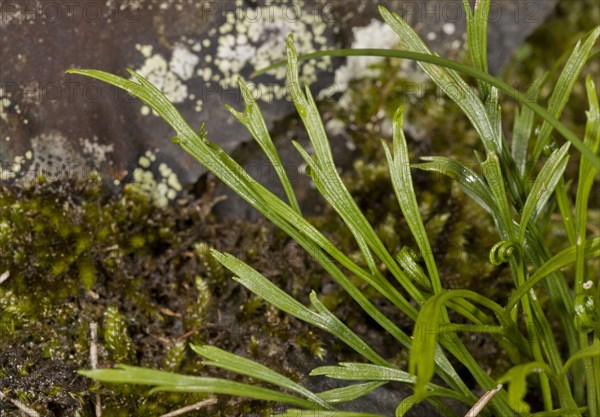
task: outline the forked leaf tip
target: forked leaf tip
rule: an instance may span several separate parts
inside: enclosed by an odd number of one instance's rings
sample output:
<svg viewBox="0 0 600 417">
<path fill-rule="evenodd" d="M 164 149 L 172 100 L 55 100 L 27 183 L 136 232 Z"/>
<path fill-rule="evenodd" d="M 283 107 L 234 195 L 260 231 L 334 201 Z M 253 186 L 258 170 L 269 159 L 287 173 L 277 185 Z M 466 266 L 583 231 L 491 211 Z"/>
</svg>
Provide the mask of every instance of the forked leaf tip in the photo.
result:
<svg viewBox="0 0 600 417">
<path fill-rule="evenodd" d="M 394 114 L 394 122 L 399 124 L 402 125 L 403 121 L 404 107 L 403 105 L 400 105 L 397 109 Z"/>
<path fill-rule="evenodd" d="M 219 251 L 213 248 L 210 248 L 210 252 L 212 256 L 219 260 L 225 258 L 226 254 Z"/>
<path fill-rule="evenodd" d="M 295 47 L 294 38 L 293 34 L 289 34 L 286 41 L 286 51 L 289 58 L 291 56 L 295 58 L 297 57 L 297 52 Z"/>
</svg>

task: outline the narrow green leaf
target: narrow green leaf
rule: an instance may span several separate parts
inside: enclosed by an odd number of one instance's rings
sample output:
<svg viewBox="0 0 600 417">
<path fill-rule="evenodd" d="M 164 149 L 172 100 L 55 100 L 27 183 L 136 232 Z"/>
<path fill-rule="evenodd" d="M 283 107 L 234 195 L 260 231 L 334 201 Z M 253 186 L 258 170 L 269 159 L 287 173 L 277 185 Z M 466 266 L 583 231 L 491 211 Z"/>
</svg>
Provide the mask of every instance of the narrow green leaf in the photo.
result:
<svg viewBox="0 0 600 417">
<path fill-rule="evenodd" d="M 385 384 L 386 382 L 371 381 L 373 382 L 360 383 L 317 393 L 317 396 L 323 400 L 331 404 L 336 404 L 351 401 L 366 395 Z"/>
<path fill-rule="evenodd" d="M 520 175 L 524 175 L 527 162 L 527 156 L 529 143 L 533 130 L 535 118 L 535 113 L 527 106 L 522 105 L 517 108 L 513 127 L 512 146 L 512 155 Z M 526 99 L 535 102 L 538 100 L 542 85 L 548 77 L 548 72 L 537 78 L 533 84 L 529 87 L 526 93 Z"/>
<path fill-rule="evenodd" d="M 511 408 L 520 413 L 528 413 L 530 410 L 530 405 L 523 400 L 527 391 L 527 376 L 532 373 L 545 373 L 550 376 L 554 375 L 553 371 L 549 368 L 547 364 L 542 362 L 529 362 L 529 363 L 518 365 L 513 367 L 497 380 L 499 384 L 508 384 L 508 398 Z"/>
<path fill-rule="evenodd" d="M 575 263 L 576 259 L 576 246 L 571 246 L 555 255 L 538 268 L 528 279 L 525 284 L 518 288 L 514 294 L 510 298 L 506 306 L 506 310 L 510 311 L 518 304 L 520 299 L 524 296 L 538 283 L 544 279 L 551 277 L 553 273 L 571 264 Z M 600 256 L 600 236 L 586 241 L 584 249 L 584 255 L 585 259 Z"/>
<path fill-rule="evenodd" d="M 533 413 L 528 415 L 528 417 L 555 417 L 574 416 L 585 415 L 584 413 L 589 409 L 586 407 L 580 407 L 578 408 L 560 408 L 550 411 L 545 411 Z"/>
<path fill-rule="evenodd" d="M 556 118 L 559 118 L 570 96 L 574 86 L 588 58 L 592 48 L 600 35 L 600 25 L 583 42 L 578 42 L 564 68 L 549 100 L 548 107 L 548 112 Z M 553 127 L 546 119 L 541 127 L 537 137 L 532 157 L 533 165 L 539 158 L 543 149 L 548 143 Z"/>
<path fill-rule="evenodd" d="M 446 304 L 450 299 L 456 299 L 460 298 L 472 300 L 495 312 L 500 317 L 504 315 L 504 310 L 499 305 L 483 296 L 474 292 L 467 290 L 453 290 L 442 292 L 431 297 L 423 306 L 416 321 L 413 336 L 413 345 L 410 352 L 409 363 L 409 374 L 417 376 L 417 383 L 415 387 L 415 396 L 424 398 L 426 393 L 425 388 L 432 378 L 435 370 L 433 358 L 433 353 L 437 343 L 437 337 L 446 322 L 444 315 Z M 456 337 L 452 332 L 445 337 Z"/>
<path fill-rule="evenodd" d="M 316 297 L 315 293 L 311 292 L 310 299 L 317 312 L 311 311 L 288 294 L 276 286 L 255 270 L 230 254 L 223 254 L 215 250 L 210 250 L 214 257 L 229 270 L 238 276 L 234 279 L 251 291 L 279 309 L 297 318 L 331 333 L 370 361 L 382 365 L 388 365 L 387 361 L 380 356 L 367 344 L 330 312 L 326 308 Z"/>
<path fill-rule="evenodd" d="M 308 60 L 323 57 L 375 56 L 379 57 L 398 58 L 407 59 L 436 65 L 466 74 L 496 87 L 506 95 L 518 101 L 526 107 L 530 109 L 546 121 L 576 148 L 591 159 L 595 165 L 600 166 L 600 159 L 587 148 L 574 132 L 569 129 L 545 109 L 534 101 L 529 99 L 524 93 L 519 91 L 502 81 L 473 67 L 434 55 L 403 50 L 379 49 L 370 48 L 362 49 L 351 49 L 324 50 L 304 55 L 298 57 L 299 60 Z M 265 73 L 283 65 L 287 62 L 283 60 L 255 72 L 254 75 Z"/>
<path fill-rule="evenodd" d="M 575 219 L 577 238 L 577 250 L 576 273 L 575 294 L 580 293 L 586 277 L 584 257 L 584 247 L 586 239 L 587 223 L 588 204 L 597 170 L 588 158 L 583 157 L 580 163 L 579 176 L 575 207 Z M 596 154 L 600 146 L 600 107 L 596 87 L 590 76 L 586 81 L 586 86 L 590 108 L 587 114 L 587 122 L 584 143 Z"/>
<path fill-rule="evenodd" d="M 334 411 L 316 410 L 306 410 L 288 409 L 282 414 L 278 414 L 273 417 L 385 417 L 378 414 L 373 414 L 361 412 Z"/>
<path fill-rule="evenodd" d="M 132 366 L 118 365 L 118 369 L 98 369 L 78 372 L 83 375 L 103 382 L 127 384 L 138 384 L 156 386 L 150 392 L 166 391 L 175 392 L 191 392 L 224 394 L 269 401 L 279 402 L 310 409 L 317 407 L 313 402 L 268 389 L 242 383 L 216 378 L 190 376 Z"/>
<path fill-rule="evenodd" d="M 207 359 L 203 363 L 206 365 L 219 367 L 233 372 L 260 380 L 300 394 L 321 407 L 327 409 L 333 409 L 328 403 L 312 392 L 288 378 L 276 372 L 265 366 L 248 359 L 225 351 L 216 347 L 207 345 L 202 346 L 191 344 L 191 348 L 199 355 Z"/>
<path fill-rule="evenodd" d="M 564 365 L 561 371 L 561 377 L 565 377 L 570 367 L 576 362 L 588 358 L 596 357 L 600 356 L 600 344 L 596 343 L 594 345 L 588 346 L 582 349 L 578 352 L 571 356 Z"/>
<path fill-rule="evenodd" d="M 291 35 L 287 43 L 288 69 L 288 87 L 293 100 L 309 135 L 315 154 L 312 159 L 298 144 L 294 144 L 305 160 L 311 170 L 311 174 L 320 192 L 343 220 L 354 236 L 377 284 L 376 288 L 402 310 L 410 312 L 413 308 L 409 302 L 401 296 L 380 272 L 373 258 L 371 251 L 382 261 L 409 294 L 417 301 L 422 300 L 422 296 L 418 290 L 401 270 L 348 191 L 336 169 L 328 139 L 316 105 L 309 89 L 302 90 L 299 83 L 297 56 Z"/>
<path fill-rule="evenodd" d="M 487 28 L 490 9 L 490 0 L 477 0 L 474 7 L 474 11 L 472 10 L 468 0 L 463 0 L 463 4 L 467 18 L 467 33 L 468 47 L 473 65 L 480 70 L 486 73 L 488 72 L 487 53 Z M 489 85 L 478 80 L 480 90 L 484 99 L 489 95 L 490 91 Z"/>
<path fill-rule="evenodd" d="M 499 151 L 502 144 L 488 117 L 484 105 L 473 90 L 459 75 L 456 71 L 424 62 L 418 62 L 421 67 L 441 90 L 455 102 L 467 116 L 478 133 L 487 151 Z M 429 55 L 435 55 L 425 44 L 411 27 L 395 13 L 392 13 L 382 6 L 378 7 L 383 18 L 398 35 L 403 47 L 409 51 Z"/>
<path fill-rule="evenodd" d="M 426 289 L 431 291 L 431 282 L 423 270 L 420 265 L 415 262 L 416 254 L 410 247 L 404 246 L 400 251 L 397 256 L 397 260 L 400 265 L 405 271 L 407 275 L 417 283 Z"/>
<path fill-rule="evenodd" d="M 446 417 L 458 417 L 456 411 L 455 411 L 443 402 L 436 399 L 436 397 L 446 397 L 442 392 L 428 391 L 424 398 L 417 397 L 416 395 L 412 395 L 405 398 L 402 401 L 397 407 L 395 411 L 395 417 L 402 417 L 415 405 L 425 400 L 431 402 L 437 411 L 442 413 Z"/>
<path fill-rule="evenodd" d="M 536 219 L 550 197 L 563 174 L 569 159 L 568 152 L 570 144 L 566 142 L 561 148 L 552 153 L 538 175 L 533 185 L 522 210 L 519 230 L 518 241 L 523 242 L 527 226 L 530 220 L 535 223 Z"/>
<path fill-rule="evenodd" d="M 500 163 L 501 168 L 505 181 L 507 189 L 514 203 L 519 207 L 523 204 L 525 197 L 524 186 L 516 164 L 509 150 L 508 144 L 505 139 L 502 130 L 502 118 L 501 107 L 499 103 L 499 90 L 495 87 L 491 87 L 489 94 L 485 102 L 485 106 L 488 117 L 500 144 L 496 153 Z"/>
<path fill-rule="evenodd" d="M 226 253 L 221 253 L 211 248 L 211 253 L 214 258 L 226 268 L 236 275 L 235 280 L 239 282 L 245 287 L 279 309 L 301 320 L 317 326 L 324 326 L 318 314 L 310 310 L 255 270 L 230 254 Z"/>
<path fill-rule="evenodd" d="M 482 167 L 487 183 L 495 202 L 497 220 L 499 221 L 498 228 L 502 239 L 514 242 L 515 238 L 511 210 L 506 194 L 504 180 L 498 158 L 493 152 L 488 152 L 486 161 L 482 163 Z"/>
<path fill-rule="evenodd" d="M 296 212 L 301 213 L 301 211 L 295 193 L 270 135 L 259 107 L 247 86 L 240 77 L 238 80 L 238 84 L 245 103 L 245 109 L 243 114 L 239 112 L 227 105 L 227 109 L 245 126 L 259 145 L 271 163 L 283 187 L 289 203 Z"/>
<path fill-rule="evenodd" d="M 381 381 L 389 382 L 394 381 L 412 385 L 418 382 L 416 377 L 404 371 L 386 366 L 382 366 L 370 364 L 354 363 L 340 363 L 339 366 L 325 366 L 313 369 L 310 374 L 312 376 L 326 376 L 330 378 L 348 380 Z M 471 398 L 446 388 L 433 384 L 429 383 L 425 385 L 429 391 L 437 395 L 455 399 L 465 403 L 470 403 Z"/>
<path fill-rule="evenodd" d="M 382 142 L 389 167 L 392 183 L 400 208 L 424 259 L 434 293 L 441 291 L 441 284 L 435 260 L 433 254 L 420 213 L 411 177 L 406 140 L 403 130 L 403 109 L 399 108 L 393 118 L 393 156 L 386 144 Z"/>
<path fill-rule="evenodd" d="M 444 157 L 429 156 L 420 158 L 429 162 L 412 165 L 415 167 L 425 171 L 438 173 L 449 177 L 457 181 L 466 194 L 478 203 L 483 208 L 490 213 L 496 212 L 496 207 L 492 193 L 487 185 L 477 173 L 463 163 Z"/>
<path fill-rule="evenodd" d="M 348 363 L 344 362 L 339 364 L 339 366 L 324 366 L 313 369 L 310 373 L 311 376 L 325 376 L 336 379 L 353 380 L 378 381 L 393 381 L 411 384 L 416 383 L 416 377 L 404 371 L 388 366 L 358 363 Z"/>
<path fill-rule="evenodd" d="M 389 363 L 375 352 L 372 348 L 352 331 L 333 314 L 332 314 L 318 298 L 315 292 L 311 291 L 310 296 L 311 304 L 317 311 L 324 324 L 323 329 L 331 333 L 357 352 L 375 364 L 384 365 L 388 365 Z"/>
</svg>

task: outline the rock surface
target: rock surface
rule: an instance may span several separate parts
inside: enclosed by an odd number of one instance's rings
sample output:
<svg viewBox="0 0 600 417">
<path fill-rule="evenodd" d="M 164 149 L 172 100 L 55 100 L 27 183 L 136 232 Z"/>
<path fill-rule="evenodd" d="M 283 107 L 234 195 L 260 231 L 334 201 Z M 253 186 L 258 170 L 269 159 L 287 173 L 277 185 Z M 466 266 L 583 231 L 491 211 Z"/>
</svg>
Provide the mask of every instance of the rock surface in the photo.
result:
<svg viewBox="0 0 600 417">
<path fill-rule="evenodd" d="M 367 0 L 346 1 L 199 1 L 87 0 L 68 2 L 44 2 L 36 0 L 6 0 L 1 3 L 0 35 L 0 179 L 32 178 L 40 174 L 53 178 L 84 175 L 98 169 L 106 181 L 116 185 L 137 180 L 157 189 L 157 202 L 163 204 L 174 198 L 184 185 L 196 181 L 204 171 L 197 162 L 167 140 L 172 134 L 168 126 L 139 101 L 116 89 L 83 77 L 63 74 L 68 67 L 95 68 L 126 76 L 125 68 L 135 69 L 162 89 L 192 125 L 206 124 L 210 139 L 229 152 L 250 139 L 249 135 L 225 108 L 225 103 L 240 109 L 240 97 L 234 82 L 238 73 L 247 78 L 251 71 L 283 57 L 286 34 L 294 33 L 299 53 L 334 47 L 394 47 L 394 34 L 381 22 L 375 3 Z M 464 41 L 464 14 L 460 0 L 442 1 L 382 1 L 384 5 L 404 16 L 437 53 L 455 59 Z M 493 2 L 490 26 L 490 69 L 499 72 L 515 48 L 551 11 L 557 1 L 502 1 Z M 364 64 L 345 64 L 344 60 L 323 59 L 302 66 L 303 79 L 325 100 L 335 98 L 350 77 L 374 75 Z M 270 128 L 294 110 L 283 89 L 284 71 L 254 79 L 254 90 Z M 263 167 L 255 147 L 243 148 L 245 162 Z M 294 171 L 298 168 L 295 156 L 285 163 Z M 289 143 L 282 143 L 284 154 L 294 154 Z M 258 177 L 260 181 L 270 182 L 270 177 Z"/>
</svg>

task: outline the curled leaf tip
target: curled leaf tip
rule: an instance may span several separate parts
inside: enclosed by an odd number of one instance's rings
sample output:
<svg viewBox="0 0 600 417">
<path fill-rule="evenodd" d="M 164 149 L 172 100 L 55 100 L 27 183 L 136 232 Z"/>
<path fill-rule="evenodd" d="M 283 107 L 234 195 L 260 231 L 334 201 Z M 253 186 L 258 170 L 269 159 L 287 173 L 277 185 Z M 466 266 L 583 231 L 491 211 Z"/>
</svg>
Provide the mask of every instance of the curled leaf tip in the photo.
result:
<svg viewBox="0 0 600 417">
<path fill-rule="evenodd" d="M 510 258 L 514 253 L 516 246 L 515 242 L 507 241 L 500 241 L 494 245 L 490 251 L 489 258 L 490 262 L 494 265 L 497 266 L 503 263 L 508 262 Z"/>
</svg>

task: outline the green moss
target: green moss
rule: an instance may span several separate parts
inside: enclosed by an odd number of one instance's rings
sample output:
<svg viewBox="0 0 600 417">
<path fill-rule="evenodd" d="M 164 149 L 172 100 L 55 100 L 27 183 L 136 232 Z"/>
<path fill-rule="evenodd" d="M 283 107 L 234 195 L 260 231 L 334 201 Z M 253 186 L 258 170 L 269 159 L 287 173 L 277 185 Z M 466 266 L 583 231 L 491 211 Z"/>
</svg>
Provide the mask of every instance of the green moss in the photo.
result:
<svg viewBox="0 0 600 417">
<path fill-rule="evenodd" d="M 103 324 L 104 346 L 110 353 L 113 361 L 117 363 L 131 363 L 133 358 L 134 349 L 132 340 L 127 329 L 127 324 L 125 319 L 119 312 L 118 308 L 114 306 L 109 306 L 104 313 Z"/>
<path fill-rule="evenodd" d="M 0 271 L 10 271 L 10 277 L 0 285 L 0 388 L 10 397 L 33 405 L 43 414 L 58 396 L 72 398 L 63 415 L 91 415 L 93 394 L 101 394 L 104 415 L 142 416 L 159 415 L 204 399 L 205 395 L 161 394 L 149 395 L 145 387 L 99 386 L 77 376 L 74 370 L 89 368 L 90 322 L 99 323 L 101 330 L 98 339 L 99 367 L 109 367 L 119 362 L 192 374 L 221 375 L 217 370 L 204 367 L 198 357 L 187 348 L 188 343 L 208 343 L 245 351 L 264 360 L 263 352 L 273 352 L 282 372 L 291 373 L 285 360 L 291 345 L 318 356 L 323 354 L 317 334 L 312 335 L 300 345 L 292 341 L 306 329 L 299 321 L 291 321 L 274 308 L 266 308 L 262 300 L 255 300 L 235 283 L 209 253 L 211 245 L 235 253 L 240 247 L 257 249 L 256 253 L 247 253 L 248 257 L 258 263 L 257 269 L 276 271 L 274 278 L 284 284 L 289 278 L 286 251 L 289 240 L 261 223 L 215 223 L 215 219 L 197 210 L 199 202 L 190 197 L 177 207 L 156 207 L 140 193 L 127 190 L 115 195 L 108 192 L 96 180 L 60 183 L 41 181 L 25 187 L 4 185 L 0 186 L 0 234 L 2 253 Z M 235 416 L 241 408 L 261 411 L 267 408 L 261 401 L 230 401 L 225 398 L 215 408 L 214 415 Z M 44 373 L 50 363 L 56 363 L 80 384 L 76 390 L 63 381 L 54 381 L 53 373 Z M 53 388 L 41 395 L 40 387 L 31 381 L 38 370 Z M 307 297 L 303 276 L 299 269 L 292 278 Z M 19 358 L 9 356 L 14 346 L 29 346 Z M 312 281 L 321 281 L 322 272 L 309 272 Z M 312 264 L 302 253 L 298 258 L 301 264 Z M 260 336 L 251 341 L 252 332 Z"/>
</svg>

